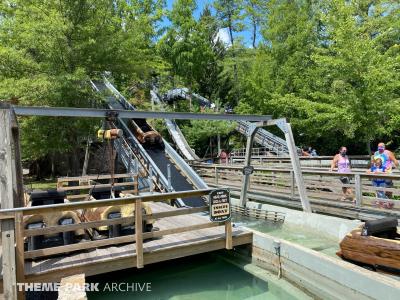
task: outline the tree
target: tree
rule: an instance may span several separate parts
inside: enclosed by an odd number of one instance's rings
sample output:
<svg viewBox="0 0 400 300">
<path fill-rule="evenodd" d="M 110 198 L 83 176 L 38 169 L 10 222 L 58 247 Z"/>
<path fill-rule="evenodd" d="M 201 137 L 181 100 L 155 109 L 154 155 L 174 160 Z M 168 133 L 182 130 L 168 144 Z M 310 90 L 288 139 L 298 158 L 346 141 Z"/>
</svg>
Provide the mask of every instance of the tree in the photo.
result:
<svg viewBox="0 0 400 300">
<path fill-rule="evenodd" d="M 375 1 L 372 7 L 367 1 L 346 4 L 340 1 L 331 1 L 326 5 L 330 12 L 322 16 L 326 29 L 326 46 L 318 48 L 312 59 L 318 65 L 316 74 L 319 79 L 315 81 L 315 95 L 324 101 L 347 110 L 348 114 L 354 114 L 353 123 L 355 128 L 351 135 L 366 144 L 366 150 L 371 151 L 370 142 L 379 137 L 389 136 L 394 128 L 399 110 L 399 95 L 400 77 L 399 70 L 400 52 L 396 43 L 388 43 L 386 36 L 392 32 L 391 26 L 394 19 L 399 20 L 399 9 L 388 9 L 387 3 L 383 1 Z"/>
<path fill-rule="evenodd" d="M 217 93 L 219 89 L 219 76 L 222 70 L 219 61 L 225 52 L 223 45 L 216 37 L 218 32 L 218 26 L 215 17 L 212 16 L 209 7 L 205 7 L 198 21 L 194 20 L 193 13 L 196 7 L 194 1 L 176 1 L 169 15 L 171 26 L 166 33 L 161 39 L 158 45 L 160 54 L 170 65 L 170 70 L 173 76 L 181 79 L 183 84 L 190 87 L 191 89 L 199 92 L 207 97 L 211 97 Z"/>
<path fill-rule="evenodd" d="M 236 128 L 237 124 L 233 122 L 221 121 L 199 120 L 191 120 L 190 123 L 185 125 L 181 127 L 184 134 L 190 146 L 196 149 L 198 154 L 205 154 L 207 148 L 209 144 L 210 139 L 215 140 L 218 134 L 222 137 L 226 136 Z"/>
<path fill-rule="evenodd" d="M 75 1 L 33 1 L 14 0 L 0 3 L 0 99 L 12 100 L 22 105 L 54 106 L 59 107 L 90 107 L 95 97 L 89 84 L 89 79 L 106 70 L 114 72 L 122 82 L 128 78 L 145 76 L 151 57 L 151 40 L 154 36 L 152 29 L 154 22 L 150 17 L 144 18 L 150 8 L 152 12 L 154 1 L 110 1 L 106 0 L 92 1 L 83 0 Z M 68 153 L 72 161 L 70 168 L 74 174 L 78 173 L 80 152 L 82 141 L 90 134 L 94 134 L 97 121 L 74 118 L 69 119 L 35 118 L 21 119 L 23 154 L 24 159 L 38 159 Z"/>
<path fill-rule="evenodd" d="M 171 22 L 171 26 L 160 40 L 158 44 L 160 55 L 170 63 L 172 76 L 176 75 L 182 77 L 186 85 L 192 86 L 194 82 L 193 75 L 193 70 L 196 62 L 193 60 L 196 49 L 193 37 L 196 25 L 196 21 L 193 16 L 193 13 L 196 8 L 196 3 L 192 0 L 179 0 L 174 2 L 172 10 L 168 13 L 168 17 Z"/>
<path fill-rule="evenodd" d="M 257 36 L 259 29 L 260 26 L 263 20 L 267 14 L 266 1 L 262 0 L 245 0 L 244 3 L 245 12 L 246 17 L 250 19 L 251 28 L 252 32 L 252 47 L 256 49 L 256 44 Z"/>
<path fill-rule="evenodd" d="M 240 96 L 240 90 L 238 76 L 238 68 L 236 58 L 236 51 L 234 33 L 242 31 L 244 27 L 243 20 L 244 17 L 243 12 L 243 0 L 217 0 L 214 2 L 214 6 L 217 12 L 217 17 L 220 22 L 220 28 L 227 28 L 229 33 L 230 43 L 231 45 L 229 53 L 232 57 L 233 62 L 234 88 L 234 93 L 236 105 L 239 101 Z"/>
</svg>

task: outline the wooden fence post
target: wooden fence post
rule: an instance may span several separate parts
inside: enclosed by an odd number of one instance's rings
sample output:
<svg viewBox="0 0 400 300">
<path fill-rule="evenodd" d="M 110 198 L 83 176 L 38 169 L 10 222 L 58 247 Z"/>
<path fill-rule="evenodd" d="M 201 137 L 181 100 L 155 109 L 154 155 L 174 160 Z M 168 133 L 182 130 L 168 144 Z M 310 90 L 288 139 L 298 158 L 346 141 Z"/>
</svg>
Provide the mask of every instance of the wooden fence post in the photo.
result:
<svg viewBox="0 0 400 300">
<path fill-rule="evenodd" d="M 24 235 L 23 216 L 22 212 L 17 212 L 15 218 L 15 241 L 16 263 L 16 276 L 17 282 L 21 283 L 25 283 L 25 269 L 24 246 Z M 25 299 L 25 293 L 22 289 L 22 291 L 17 291 L 18 295 L 18 299 Z"/>
<path fill-rule="evenodd" d="M 143 239 L 142 234 L 143 230 L 142 217 L 142 202 L 139 198 L 135 203 L 135 229 L 136 247 L 137 267 L 138 268 L 143 268 Z"/>
<path fill-rule="evenodd" d="M 134 195 L 139 195 L 139 177 L 138 175 L 134 175 L 133 179 L 134 181 L 134 188 L 135 192 Z"/>
<path fill-rule="evenodd" d="M 13 181 L 15 172 L 13 164 L 12 145 L 11 118 L 11 111 L 10 106 L 4 105 L 0 105 L 0 190 L 1 208 L 14 208 L 14 200 Z M 3 278 L 3 290 L 5 299 L 17 299 L 15 254 L 14 242 L 15 243 L 14 219 L 8 219 L 1 222 L 2 240 L 2 256 Z"/>
<path fill-rule="evenodd" d="M 358 207 L 362 205 L 362 188 L 361 175 L 359 174 L 355 174 L 355 188 L 356 206 Z"/>
<path fill-rule="evenodd" d="M 225 222 L 225 233 L 226 245 L 226 249 L 231 250 L 233 248 L 232 241 L 232 225 L 230 220 L 226 221 Z"/>
</svg>

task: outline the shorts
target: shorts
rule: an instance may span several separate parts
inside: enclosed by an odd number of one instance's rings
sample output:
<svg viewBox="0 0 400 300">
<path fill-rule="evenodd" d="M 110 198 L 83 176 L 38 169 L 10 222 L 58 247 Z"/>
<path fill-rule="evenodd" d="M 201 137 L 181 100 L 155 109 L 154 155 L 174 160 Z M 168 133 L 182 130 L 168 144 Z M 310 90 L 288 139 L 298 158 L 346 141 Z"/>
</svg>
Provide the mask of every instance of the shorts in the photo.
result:
<svg viewBox="0 0 400 300">
<path fill-rule="evenodd" d="M 393 181 L 391 180 L 385 180 L 385 183 L 386 187 L 393 187 Z"/>
<path fill-rule="evenodd" d="M 344 176 L 342 177 L 340 177 L 340 181 L 344 184 L 349 184 L 350 182 L 349 178 Z"/>
</svg>

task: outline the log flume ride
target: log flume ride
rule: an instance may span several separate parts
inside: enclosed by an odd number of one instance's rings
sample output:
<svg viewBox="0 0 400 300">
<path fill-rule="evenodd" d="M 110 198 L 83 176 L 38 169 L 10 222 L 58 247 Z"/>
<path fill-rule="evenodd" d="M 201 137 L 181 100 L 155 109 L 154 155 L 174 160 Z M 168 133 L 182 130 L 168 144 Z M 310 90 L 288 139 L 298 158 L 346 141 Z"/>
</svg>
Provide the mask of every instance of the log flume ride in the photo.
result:
<svg viewBox="0 0 400 300">
<path fill-rule="evenodd" d="M 400 274 L 400 235 L 397 230 L 398 222 L 397 218 L 385 218 L 376 220 L 369 221 L 352 231 L 344 237 L 340 244 L 340 249 L 337 253 L 338 256 L 344 259 L 373 270 L 386 272 Z"/>
</svg>

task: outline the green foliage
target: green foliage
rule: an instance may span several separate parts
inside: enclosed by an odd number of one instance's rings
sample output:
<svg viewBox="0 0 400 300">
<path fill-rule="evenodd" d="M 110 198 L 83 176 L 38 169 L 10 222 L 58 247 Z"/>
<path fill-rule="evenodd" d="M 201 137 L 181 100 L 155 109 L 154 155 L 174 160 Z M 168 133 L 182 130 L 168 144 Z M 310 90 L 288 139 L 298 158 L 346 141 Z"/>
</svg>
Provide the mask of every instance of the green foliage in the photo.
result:
<svg viewBox="0 0 400 300">
<path fill-rule="evenodd" d="M 168 16 L 172 24 L 165 34 L 158 43 L 158 50 L 161 56 L 169 63 L 170 69 L 170 73 L 173 77 L 175 85 L 181 84 L 208 97 L 212 97 L 217 93 L 219 86 L 218 84 L 221 67 L 218 60 L 222 58 L 224 51 L 222 44 L 215 40 L 218 29 L 216 19 L 212 16 L 209 8 L 206 6 L 199 20 L 194 20 L 193 13 L 196 7 L 195 1 L 185 0 L 179 0 L 174 3 L 173 7 Z"/>
<path fill-rule="evenodd" d="M 267 6 L 269 16 L 262 29 L 264 40 L 264 46 L 257 49 L 256 57 L 240 78 L 245 91 L 237 110 L 242 112 L 272 114 L 276 117 L 288 117 L 296 133 L 301 134 L 300 139 L 331 152 L 335 150 L 345 141 L 352 139 L 353 146 L 360 152 L 365 153 L 365 146 L 379 138 L 386 139 L 395 133 L 398 127 L 400 72 L 399 29 L 398 25 L 400 19 L 399 6 L 382 1 L 323 1 L 316 3 L 309 1 L 297 1 L 271 0 Z"/>
<path fill-rule="evenodd" d="M 311 145 L 329 155 L 345 142 L 359 153 L 365 153 L 365 145 L 380 139 L 391 141 L 393 146 L 400 145 L 400 8 L 398 1 L 284 0 L 216 0 L 211 3 L 215 11 L 206 6 L 199 18 L 195 17 L 197 5 L 196 0 L 176 0 L 171 11 L 165 11 L 165 0 L 88 0 L 66 1 L 13 0 L 0 2 L 0 99 L 26 105 L 89 107 L 95 105 L 97 98 L 90 89 L 89 79 L 98 77 L 103 71 L 110 71 L 119 89 L 130 94 L 135 103 L 149 110 L 147 85 L 156 74 L 164 88 L 184 86 L 216 102 L 238 104 L 235 108 L 236 113 L 272 114 L 276 117 L 287 117 L 292 124 L 297 142 Z M 83 140 L 94 132 L 98 122 L 75 119 L 24 118 L 20 121 L 23 129 L 22 140 L 24 159 L 44 159 L 58 153 L 70 153 L 72 158 L 76 157 Z M 224 137 L 234 128 L 226 122 L 181 122 L 191 145 L 202 150 L 218 132 Z M 252 33 L 252 48 L 244 46 L 239 34 L 246 28 Z M 231 44 L 226 46 L 216 38 L 221 28 L 227 28 Z M 176 110 L 199 110 L 195 105 L 189 108 L 188 103 L 178 103 Z M 167 15 L 171 23 L 165 28 L 159 28 L 160 20 Z M 257 35 L 262 39 L 256 46 Z"/>
<path fill-rule="evenodd" d="M 96 98 L 89 84 L 89 79 L 93 78 L 105 71 L 112 71 L 118 83 L 127 85 L 131 80 L 146 79 L 161 65 L 158 57 L 154 55 L 155 51 L 153 39 L 157 34 L 155 24 L 162 15 L 163 2 L 157 0 L 117 1 L 100 0 L 96 1 L 64 1 L 14 0 L 0 3 L 0 99 L 9 100 L 24 105 L 67 107 L 92 107 Z M 37 159 L 58 153 L 71 153 L 73 159 L 77 161 L 82 142 L 88 135 L 94 135 L 99 121 L 75 119 L 58 119 L 33 117 L 21 119 L 23 157 L 27 159 Z M 75 173 L 80 165 L 75 163 Z"/>
<path fill-rule="evenodd" d="M 197 150 L 196 152 L 200 153 L 204 153 L 206 147 L 208 146 L 210 138 L 215 138 L 219 133 L 222 138 L 225 137 L 236 128 L 237 124 L 234 122 L 221 121 L 201 120 L 191 120 L 189 124 L 181 126 L 182 131 L 190 146 Z"/>
</svg>

